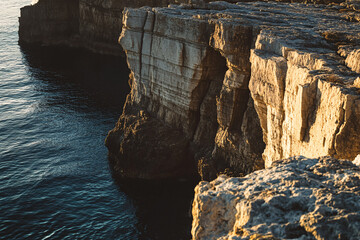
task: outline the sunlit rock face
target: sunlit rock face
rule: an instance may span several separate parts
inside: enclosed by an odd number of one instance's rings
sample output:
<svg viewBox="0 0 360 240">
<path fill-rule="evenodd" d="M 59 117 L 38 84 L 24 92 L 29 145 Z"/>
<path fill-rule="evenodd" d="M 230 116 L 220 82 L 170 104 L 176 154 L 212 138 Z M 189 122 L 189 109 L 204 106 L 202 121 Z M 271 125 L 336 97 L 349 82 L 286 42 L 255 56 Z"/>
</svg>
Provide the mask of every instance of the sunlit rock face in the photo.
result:
<svg viewBox="0 0 360 240">
<path fill-rule="evenodd" d="M 359 106 L 360 100 L 359 89 L 356 85 L 358 75 L 356 69 L 349 66 L 348 58 L 354 58 L 350 65 L 355 66 L 359 60 L 353 57 L 353 51 L 343 58 L 336 52 L 337 44 L 331 44 L 322 40 L 321 35 L 313 36 L 317 32 L 325 32 L 326 25 L 319 24 L 313 33 L 306 29 L 298 32 L 292 33 L 291 37 L 278 34 L 272 37 L 270 32 L 262 31 L 258 37 L 255 45 L 255 49 L 251 51 L 252 74 L 249 86 L 262 126 L 266 148 L 263 155 L 267 167 L 271 166 L 273 159 L 279 159 L 296 155 L 304 155 L 308 157 L 314 157 L 326 155 L 331 155 L 341 159 L 354 159 L 360 151 L 360 139 L 358 135 L 360 124 L 360 110 Z M 339 21 L 338 34 L 355 35 L 351 28 L 347 28 L 346 21 Z M 346 44 L 352 45 L 360 44 L 358 39 L 353 39 Z M 357 23 L 354 28 L 359 32 L 359 27 Z M 317 21 L 321 22 L 321 15 Z"/>
<path fill-rule="evenodd" d="M 237 170 L 242 173 L 253 170 L 258 162 L 262 163 L 261 157 L 264 147 L 262 140 L 260 125 L 251 100 L 247 86 L 250 76 L 250 64 L 239 66 L 240 61 L 248 61 L 251 39 L 246 35 L 243 41 L 247 44 L 245 48 L 232 53 L 228 46 L 222 46 L 218 37 L 214 35 L 215 25 L 200 19 L 195 19 L 190 15 L 181 16 L 181 11 L 171 8 L 166 10 L 160 9 L 143 8 L 124 10 L 124 27 L 120 38 L 120 42 L 126 52 L 129 67 L 132 71 L 131 76 L 131 83 L 132 89 L 126 105 L 132 105 L 146 112 L 165 126 L 170 126 L 172 130 L 180 132 L 179 139 L 186 138 L 189 142 L 186 156 L 192 157 L 181 160 L 192 162 L 195 166 L 199 160 L 199 170 L 203 178 L 208 179 L 215 178 L 217 173 L 226 169 Z M 123 135 L 133 125 L 118 125 L 110 134 L 106 141 L 111 154 L 120 148 L 124 150 L 126 145 L 121 139 Z M 120 151 L 117 157 L 121 161 L 135 162 L 137 160 L 127 157 Z M 234 62 L 227 62 L 225 55 L 230 56 L 234 53 Z M 157 141 L 153 135 L 148 135 L 148 141 Z M 209 45 L 209 38 L 213 38 L 213 43 L 216 48 Z M 160 156 L 153 155 L 153 162 L 157 162 Z M 125 112 L 120 118 L 120 123 L 127 117 Z M 256 132 L 248 137 L 244 134 L 248 132 Z M 119 146 L 113 146 L 111 142 L 120 142 Z M 150 151 L 150 149 L 139 149 L 139 151 Z M 122 172 L 130 172 L 133 170 L 129 169 Z M 116 140 L 113 136 L 117 136 L 120 140 Z M 244 165 L 243 161 L 249 162 Z M 166 144 L 172 146 L 175 144 Z"/>
<path fill-rule="evenodd" d="M 270 167 L 273 160 L 298 155 L 313 157 L 327 155 L 353 160 L 360 152 L 360 113 L 359 74 L 357 70 L 360 26 L 358 22 L 349 22 L 347 7 L 338 5 L 324 6 L 260 2 L 230 4 L 225 2 L 200 3 L 197 7 L 188 5 L 157 8 L 125 9 L 123 20 L 123 30 L 119 40 L 126 53 L 129 67 L 131 71 L 130 84 L 132 89 L 125 106 L 135 110 L 130 113 L 136 117 L 141 110 L 151 119 L 155 119 L 170 131 L 176 131 L 181 142 L 185 137 L 189 144 L 184 150 L 186 161 L 198 164 L 198 170 L 203 179 L 213 179 L 221 172 L 236 175 L 243 175 L 265 166 Z M 111 155 L 119 161 L 135 161 L 132 157 L 122 158 L 128 142 L 123 141 L 124 132 L 132 132 L 136 136 L 133 123 L 124 121 L 128 117 L 125 111 L 114 130 L 110 132 L 107 143 Z M 156 142 L 156 136 L 148 135 L 142 140 Z M 177 138 L 168 144 L 169 149 L 177 144 Z M 137 144 L 139 151 L 150 151 Z M 155 162 L 158 156 L 154 152 L 151 157 Z"/>
<path fill-rule="evenodd" d="M 303 157 L 294 157 L 274 162 L 271 168 L 257 171 L 242 178 L 232 178 L 222 175 L 212 182 L 200 182 L 195 189 L 195 195 L 192 212 L 193 216 L 192 235 L 194 239 L 360 239 L 360 168 L 349 161 L 343 161 L 328 157 L 323 157 L 316 159 L 311 159 Z"/>
</svg>

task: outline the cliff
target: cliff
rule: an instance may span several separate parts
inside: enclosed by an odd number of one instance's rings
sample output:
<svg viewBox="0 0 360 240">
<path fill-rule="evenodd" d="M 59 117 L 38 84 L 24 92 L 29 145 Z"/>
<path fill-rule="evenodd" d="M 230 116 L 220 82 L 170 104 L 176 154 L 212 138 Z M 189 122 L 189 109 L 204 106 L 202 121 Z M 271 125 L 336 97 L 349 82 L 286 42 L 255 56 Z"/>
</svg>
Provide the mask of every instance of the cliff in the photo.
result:
<svg viewBox="0 0 360 240">
<path fill-rule="evenodd" d="M 240 3 L 212 2 L 197 9 L 192 6 L 172 6 L 168 8 L 152 8 L 128 9 L 124 11 L 123 26 L 120 42 L 126 53 L 131 74 L 130 78 L 131 90 L 122 115 L 114 130 L 109 133 L 106 141 L 115 169 L 124 176 L 151 178 L 177 176 L 194 172 L 195 168 L 186 168 L 198 165 L 198 170 L 203 179 L 212 179 L 220 172 L 237 175 L 243 175 L 265 166 L 270 168 L 273 159 L 280 159 L 302 154 L 311 158 L 326 155 L 353 160 L 360 152 L 360 128 L 359 59 L 360 33 L 359 23 L 348 17 L 358 13 L 340 5 L 310 5 L 261 2 Z"/>
<path fill-rule="evenodd" d="M 194 218 L 192 228 L 193 239 L 336 239 L 360 239 L 360 168 L 348 161 L 340 161 L 330 157 L 324 157 L 317 159 L 310 159 L 302 157 L 297 157 L 275 162 L 272 167 L 255 172 L 243 178 L 230 178 L 222 175 L 212 182 L 201 182 L 196 188 L 192 212 Z"/>
<path fill-rule="evenodd" d="M 62 45 L 85 48 L 97 53 L 116 55 L 122 55 L 123 51 L 117 42 L 122 28 L 122 12 L 125 7 L 158 6 L 166 6 L 171 3 L 187 3 L 189 0 L 139 0 L 135 1 L 123 0 L 40 0 L 35 4 L 21 8 L 21 15 L 19 19 L 19 43 L 24 44 L 51 45 Z"/>
<path fill-rule="evenodd" d="M 23 8 L 20 20 L 20 41 L 44 44 L 61 44 L 86 47 L 97 52 L 117 54 L 121 51 L 114 43 L 122 26 L 120 42 L 125 52 L 131 72 L 129 82 L 131 90 L 119 120 L 106 139 L 111 165 L 117 175 L 129 178 L 155 179 L 187 177 L 199 174 L 205 180 L 213 180 L 221 173 L 247 177 L 241 178 L 229 178 L 222 175 L 212 182 L 201 182 L 195 190 L 193 232 L 193 239 L 256 239 L 293 238 L 310 239 L 359 238 L 359 168 L 350 162 L 337 160 L 333 158 L 354 160 L 358 165 L 360 158 L 360 24 L 359 5 L 357 1 L 326 5 L 312 5 L 266 2 L 246 2 L 233 4 L 226 2 L 206 3 L 198 0 L 196 4 L 159 8 L 143 7 L 139 9 L 126 8 L 122 14 L 124 6 L 141 7 L 143 2 L 84 0 L 78 2 L 43 0 L 34 6 Z M 146 1 L 146 5 L 160 6 L 167 5 L 169 1 Z M 292 157 L 300 154 L 307 157 Z M 61 13 L 49 14 L 53 10 Z"/>
<path fill-rule="evenodd" d="M 122 27 L 122 12 L 125 7 L 132 7 L 136 8 L 144 6 L 157 7 L 165 7 L 171 4 L 183 4 L 181 3 L 203 4 L 204 0 L 138 0 L 134 1 L 128 0 L 38 0 L 35 4 L 21 8 L 21 15 L 19 19 L 19 42 L 22 44 L 33 44 L 49 46 L 54 45 L 61 45 L 85 48 L 94 52 L 98 53 L 114 55 L 123 55 L 123 51 L 117 43 Z M 359 9 L 357 2 L 338 0 L 312 0 L 307 2 L 322 3 L 328 3 L 332 2 L 341 3 L 351 9 Z M 356 21 L 360 19 L 359 14 L 350 14 L 349 19 Z M 235 0 L 227 0 L 227 2 L 238 2 Z M 279 0 L 290 2 L 291 0 Z M 209 2 L 210 0 L 204 1 Z"/>
<path fill-rule="evenodd" d="M 74 33 L 78 31 L 79 25 L 79 0 L 41 0 L 34 5 L 32 5 L 21 8 L 21 16 L 19 19 L 19 41 L 22 43 L 34 43 L 55 44 L 63 42 L 71 37 Z"/>
</svg>

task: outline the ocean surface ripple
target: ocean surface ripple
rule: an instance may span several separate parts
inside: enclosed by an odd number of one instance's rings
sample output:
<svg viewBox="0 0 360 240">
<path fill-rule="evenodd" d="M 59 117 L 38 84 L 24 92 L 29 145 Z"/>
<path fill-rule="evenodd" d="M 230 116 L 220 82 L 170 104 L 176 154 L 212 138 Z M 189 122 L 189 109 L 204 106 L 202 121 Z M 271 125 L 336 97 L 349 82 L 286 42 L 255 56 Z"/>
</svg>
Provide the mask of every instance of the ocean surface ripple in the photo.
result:
<svg viewBox="0 0 360 240">
<path fill-rule="evenodd" d="M 18 19 L 20 7 L 28 5 L 30 0 L 10 0 L 1 2 L 0 9 L 0 177 L 0 239 L 189 239 L 189 229 L 191 221 L 188 212 L 192 191 L 188 183 L 177 183 L 177 185 L 158 183 L 144 189 L 129 187 L 129 183 L 119 183 L 112 178 L 107 159 L 107 151 L 103 144 L 108 130 L 113 127 L 122 110 L 122 106 L 129 89 L 127 85 L 128 72 L 125 61 L 112 57 L 101 56 L 78 50 L 54 48 L 20 48 L 18 44 Z"/>
</svg>

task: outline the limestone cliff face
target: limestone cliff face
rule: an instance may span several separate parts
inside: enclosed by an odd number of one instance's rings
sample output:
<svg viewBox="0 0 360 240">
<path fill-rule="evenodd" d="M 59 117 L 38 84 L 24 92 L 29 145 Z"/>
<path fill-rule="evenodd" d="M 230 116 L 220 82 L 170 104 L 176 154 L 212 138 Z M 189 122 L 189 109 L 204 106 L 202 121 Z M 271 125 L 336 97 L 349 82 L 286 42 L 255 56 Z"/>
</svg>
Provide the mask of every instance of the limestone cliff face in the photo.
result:
<svg viewBox="0 0 360 240">
<path fill-rule="evenodd" d="M 202 178 L 214 178 L 218 172 L 223 171 L 227 168 L 243 173 L 252 171 L 257 165 L 261 165 L 261 154 L 264 147 L 261 143 L 261 131 L 247 87 L 250 76 L 250 63 L 245 66 L 240 66 L 241 62 L 248 61 L 249 54 L 252 37 L 245 35 L 244 39 L 237 33 L 240 40 L 247 44 L 244 48 L 232 53 L 232 48 L 222 45 L 215 36 L 213 43 L 216 49 L 209 45 L 209 40 L 214 32 L 216 26 L 200 19 L 195 19 L 190 16 L 181 16 L 181 11 L 171 8 L 169 13 L 161 9 L 144 8 L 139 10 L 133 9 L 127 9 L 124 13 L 124 26 L 120 41 L 127 55 L 129 67 L 132 71 L 131 79 L 132 90 L 125 107 L 133 105 L 149 114 L 150 118 L 155 118 L 164 126 L 170 127 L 171 131 L 177 131 L 180 139 L 185 138 L 189 143 L 187 149 L 183 151 L 186 155 L 178 162 L 186 161 L 195 165 L 198 160 Z M 122 137 L 122 133 L 134 127 L 130 124 L 115 128 L 108 136 L 107 143 L 111 154 L 118 150 L 119 146 L 110 143 L 122 141 L 114 139 Z M 125 158 L 126 145 L 123 141 L 119 151 L 116 155 L 124 161 L 134 162 L 136 157 Z M 159 143 L 153 135 L 148 135 L 148 141 Z M 152 161 L 157 162 L 160 156 L 154 154 Z M 233 57 L 232 62 L 226 62 L 226 58 L 222 54 L 229 57 Z M 177 143 L 166 143 L 170 152 L 172 146 Z M 125 112 L 120 118 L 120 122 L 128 116 Z M 139 151 L 152 151 L 149 149 L 139 149 Z M 245 135 L 248 131 L 255 134 Z M 123 172 L 132 172 L 128 169 Z M 247 29 L 241 30 L 246 33 Z"/>
<path fill-rule="evenodd" d="M 167 8 L 152 8 L 128 9 L 124 11 L 123 26 L 120 42 L 126 53 L 129 67 L 131 71 L 130 82 L 132 88 L 123 113 L 115 129 L 110 132 L 106 142 L 112 158 L 122 172 L 136 172 L 135 167 L 122 167 L 138 160 L 131 156 L 129 149 L 141 152 L 154 162 L 161 158 L 156 152 L 140 143 L 148 142 L 172 153 L 179 143 L 182 147 L 181 156 L 174 161 L 171 157 L 167 158 L 173 170 L 168 169 L 170 175 L 186 162 L 188 166 L 198 164 L 200 175 L 205 179 L 212 179 L 220 172 L 233 173 L 237 175 L 245 174 L 264 166 L 271 167 L 272 160 L 298 155 L 313 157 L 329 155 L 353 160 L 360 152 L 360 120 L 359 67 L 360 23 L 349 21 L 346 6 L 307 6 L 299 4 L 265 3 L 239 3 L 213 2 L 208 4 L 202 4 L 198 10 L 192 6 L 174 6 Z M 154 133 L 143 136 L 139 142 L 137 129 L 143 124 L 145 114 L 147 121 L 156 121 L 158 128 L 178 137 L 165 142 Z"/>
<path fill-rule="evenodd" d="M 317 159 L 310 159 L 302 157 L 297 157 L 275 162 L 271 168 L 258 171 L 241 178 L 232 178 L 222 175 L 212 182 L 201 182 L 195 189 L 195 195 L 192 212 L 193 216 L 192 235 L 194 239 L 341 239 L 360 239 L 360 168 L 348 161 L 340 161 L 330 157 L 324 157 Z"/>
<path fill-rule="evenodd" d="M 173 3 L 187 3 L 189 0 L 138 0 L 134 1 L 126 0 L 41 0 L 33 5 L 21 8 L 21 16 L 19 20 L 19 39 L 20 43 L 48 45 L 65 45 L 73 47 L 81 47 L 86 48 L 94 52 L 113 55 L 123 55 L 121 47 L 117 43 L 122 27 L 122 12 L 125 7 L 157 6 L 161 7 Z"/>
<path fill-rule="evenodd" d="M 360 29 L 358 24 L 350 24 L 339 17 L 336 28 L 332 28 L 332 32 L 348 39 L 344 41 L 325 41 L 330 26 L 321 22 L 326 17 L 332 18 L 334 13 L 330 12 L 315 14 L 313 21 L 308 20 L 308 24 L 314 26 L 311 28 L 279 30 L 279 32 L 272 30 L 264 30 L 259 34 L 254 48 L 251 52 L 252 74 L 249 86 L 261 122 L 266 148 L 263 155 L 267 167 L 271 166 L 273 159 L 279 159 L 297 155 L 303 155 L 309 157 L 315 157 L 329 155 L 342 159 L 354 159 L 360 151 L 359 129 L 360 125 L 360 100 L 359 89 L 355 86 L 358 76 L 356 68 L 360 61 L 356 51 L 351 51 L 341 57 L 340 50 L 345 47 L 358 48 L 360 42 L 358 33 Z M 292 22 L 296 22 L 296 19 L 287 19 Z"/>
</svg>

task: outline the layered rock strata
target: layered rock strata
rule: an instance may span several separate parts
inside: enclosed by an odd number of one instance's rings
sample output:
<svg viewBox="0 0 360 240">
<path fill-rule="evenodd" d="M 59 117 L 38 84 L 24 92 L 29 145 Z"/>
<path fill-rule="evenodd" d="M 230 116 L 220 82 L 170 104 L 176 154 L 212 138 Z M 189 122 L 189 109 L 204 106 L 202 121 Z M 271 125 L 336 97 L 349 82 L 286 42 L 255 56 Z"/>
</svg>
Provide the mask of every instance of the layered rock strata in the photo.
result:
<svg viewBox="0 0 360 240">
<path fill-rule="evenodd" d="M 344 7 L 336 5 L 326 6 L 308 6 L 300 4 L 266 3 L 262 2 L 240 3 L 212 2 L 197 9 L 192 6 L 172 6 L 168 8 L 154 8 L 128 9 L 124 10 L 123 27 L 120 42 L 126 53 L 129 67 L 131 71 L 130 83 L 132 89 L 125 106 L 125 110 L 115 129 L 110 132 L 106 142 L 111 156 L 120 165 L 137 161 L 127 149 L 135 150 L 131 144 L 149 158 L 145 160 L 156 162 L 160 155 L 136 141 L 124 141 L 127 132 L 131 132 L 134 139 L 138 136 L 134 129 L 140 125 L 139 119 L 144 113 L 149 121 L 156 121 L 160 130 L 179 136 L 166 143 L 161 141 L 155 133 L 142 137 L 142 141 L 149 142 L 169 151 L 186 139 L 188 145 L 181 151 L 183 155 L 174 162 L 172 158 L 168 158 L 175 170 L 179 164 L 199 162 L 199 172 L 204 179 L 213 179 L 220 171 L 239 175 L 248 173 L 263 166 L 270 167 L 273 160 L 298 155 L 313 157 L 329 155 L 353 160 L 360 152 L 360 96 L 359 92 L 358 51 L 360 44 L 360 24 L 349 21 Z M 136 124 L 132 121 L 126 121 L 129 111 Z M 137 170 L 125 167 L 121 170 L 132 172 Z"/>
<path fill-rule="evenodd" d="M 200 182 L 195 189 L 195 197 L 192 210 L 193 216 L 192 235 L 194 239 L 360 239 L 360 168 L 349 161 L 340 161 L 330 157 L 323 157 L 316 159 L 310 159 L 302 157 L 295 157 L 288 159 L 274 162 L 271 168 L 266 169 L 255 172 L 243 178 L 232 178 L 222 175 L 212 182 Z"/>
</svg>

